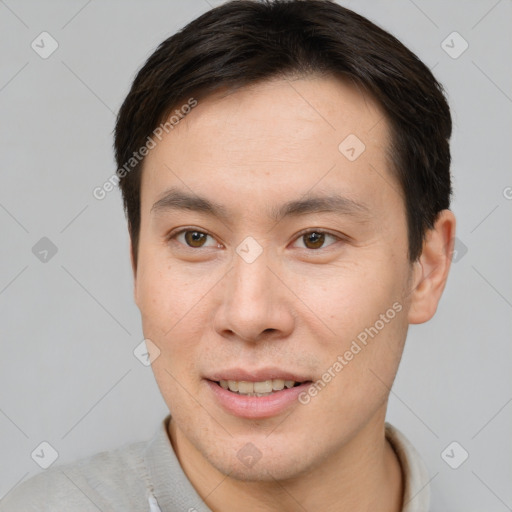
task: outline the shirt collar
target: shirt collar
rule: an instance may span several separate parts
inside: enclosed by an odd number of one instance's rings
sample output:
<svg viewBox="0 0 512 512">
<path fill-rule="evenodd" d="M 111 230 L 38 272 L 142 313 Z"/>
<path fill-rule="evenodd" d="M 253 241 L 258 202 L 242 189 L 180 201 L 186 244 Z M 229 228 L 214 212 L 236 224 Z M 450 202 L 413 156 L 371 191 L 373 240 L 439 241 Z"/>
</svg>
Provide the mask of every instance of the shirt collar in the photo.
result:
<svg viewBox="0 0 512 512">
<path fill-rule="evenodd" d="M 430 503 L 430 481 L 428 472 L 420 456 L 414 447 L 401 431 L 387 422 L 385 428 L 386 437 L 393 448 L 399 460 L 401 466 L 404 479 L 404 492 L 402 512 L 428 512 Z"/>
</svg>

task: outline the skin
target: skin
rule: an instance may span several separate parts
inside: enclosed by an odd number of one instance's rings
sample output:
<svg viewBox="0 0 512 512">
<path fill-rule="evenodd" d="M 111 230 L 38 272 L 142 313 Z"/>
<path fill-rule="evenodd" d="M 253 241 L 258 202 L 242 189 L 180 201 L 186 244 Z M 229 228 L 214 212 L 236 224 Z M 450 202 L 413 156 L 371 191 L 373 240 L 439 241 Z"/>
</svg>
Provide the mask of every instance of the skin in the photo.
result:
<svg viewBox="0 0 512 512">
<path fill-rule="evenodd" d="M 388 395 L 398 368 L 409 324 L 426 322 L 434 315 L 447 278 L 456 220 L 449 210 L 441 212 L 433 230 L 428 232 L 420 259 L 411 264 L 407 254 L 407 227 L 403 197 L 386 156 L 390 128 L 380 107 L 356 88 L 333 77 L 312 77 L 292 80 L 274 79 L 227 94 L 216 94 L 200 102 L 145 158 L 142 180 L 141 227 L 137 267 L 134 271 L 134 297 L 142 316 L 144 334 L 160 351 L 152 366 L 158 385 L 172 415 L 168 433 L 183 470 L 212 511 L 367 511 L 401 511 L 404 481 L 398 459 L 383 434 Z M 276 416 L 255 420 L 242 419 L 225 411 L 215 400 L 204 379 L 211 372 L 232 367 L 259 368 L 272 365 L 319 379 L 365 328 L 372 326 L 397 301 L 403 308 L 306 406 L 297 402 Z M 311 213 L 275 221 L 267 215 L 268 209 L 313 193 L 317 195 L 336 192 L 366 206 L 366 211 L 348 214 L 328 212 Z M 172 186 L 220 203 L 231 212 L 228 222 L 191 210 L 151 211 L 152 205 Z M 350 134 L 356 134 L 367 148 L 355 161 L 349 161 L 337 147 Z M 254 238 L 264 251 L 249 264 L 235 250 L 248 235 Z M 236 454 L 250 441 L 263 455 L 251 468 L 243 464 Z M 183 228 L 208 234 L 198 242 L 173 233 Z M 300 233 L 305 230 L 328 231 L 323 244 Z"/>
</svg>

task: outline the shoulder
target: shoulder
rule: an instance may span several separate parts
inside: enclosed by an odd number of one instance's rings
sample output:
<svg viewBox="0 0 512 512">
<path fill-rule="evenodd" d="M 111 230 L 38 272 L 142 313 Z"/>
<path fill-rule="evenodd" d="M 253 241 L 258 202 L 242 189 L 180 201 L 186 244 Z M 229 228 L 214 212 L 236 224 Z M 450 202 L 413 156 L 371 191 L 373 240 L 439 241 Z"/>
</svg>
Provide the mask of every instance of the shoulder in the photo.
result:
<svg viewBox="0 0 512 512">
<path fill-rule="evenodd" d="M 101 510 L 108 511 L 118 511 L 145 510 L 147 506 L 147 483 L 143 454 L 146 442 L 140 442 L 124 445 L 116 449 L 97 453 L 70 463 L 54 466 L 32 477 L 18 485 L 0 500 L 0 512 L 85 512 Z"/>
</svg>

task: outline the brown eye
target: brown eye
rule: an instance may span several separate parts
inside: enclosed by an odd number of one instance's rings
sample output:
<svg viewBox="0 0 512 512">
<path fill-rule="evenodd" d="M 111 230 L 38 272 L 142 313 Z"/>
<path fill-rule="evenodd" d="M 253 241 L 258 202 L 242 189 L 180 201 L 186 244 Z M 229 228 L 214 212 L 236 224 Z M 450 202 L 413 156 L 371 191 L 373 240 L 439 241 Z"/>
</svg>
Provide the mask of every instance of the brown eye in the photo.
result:
<svg viewBox="0 0 512 512">
<path fill-rule="evenodd" d="M 167 241 L 173 245 L 173 247 L 186 250 L 191 249 L 209 249 L 216 248 L 220 249 L 223 248 L 222 244 L 218 243 L 216 239 L 211 235 L 205 232 L 192 228 L 188 228 L 172 233 L 167 237 Z M 198 250 L 193 252 L 199 252 Z"/>
<path fill-rule="evenodd" d="M 334 243 L 343 239 L 328 232 L 325 232 L 321 230 L 311 230 L 298 235 L 295 243 L 299 243 L 303 249 L 315 250 L 327 248 Z M 329 239 L 333 240 L 329 243 L 327 242 Z"/>
<path fill-rule="evenodd" d="M 191 247 L 195 248 L 202 247 L 208 235 L 199 231 L 185 231 L 184 236 L 186 243 Z"/>
<path fill-rule="evenodd" d="M 320 232 L 313 231 L 303 235 L 303 239 L 306 247 L 309 249 L 316 249 L 321 248 L 325 240 L 325 234 Z"/>
</svg>

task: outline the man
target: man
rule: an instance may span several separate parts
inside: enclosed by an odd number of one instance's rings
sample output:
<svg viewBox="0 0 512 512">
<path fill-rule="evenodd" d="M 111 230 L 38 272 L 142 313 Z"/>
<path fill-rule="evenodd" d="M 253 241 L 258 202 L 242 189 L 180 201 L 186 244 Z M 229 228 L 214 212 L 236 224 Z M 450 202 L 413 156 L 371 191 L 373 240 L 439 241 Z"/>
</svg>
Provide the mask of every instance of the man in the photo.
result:
<svg viewBox="0 0 512 512">
<path fill-rule="evenodd" d="M 155 377 L 170 412 L 150 442 L 139 442 L 46 471 L 17 487 L 0 505 L 0 510 L 239 511 L 428 511 L 428 475 L 417 453 L 400 431 L 385 421 L 387 400 L 401 357 L 409 324 L 427 322 L 434 314 L 448 276 L 456 220 L 449 210 L 451 116 L 441 87 L 426 67 L 396 39 L 357 14 L 327 0 L 288 1 L 233 1 L 208 12 L 162 43 L 139 72 L 119 113 L 114 137 L 119 179 L 130 231 L 135 300 L 142 314 L 143 330 Z"/>
</svg>

